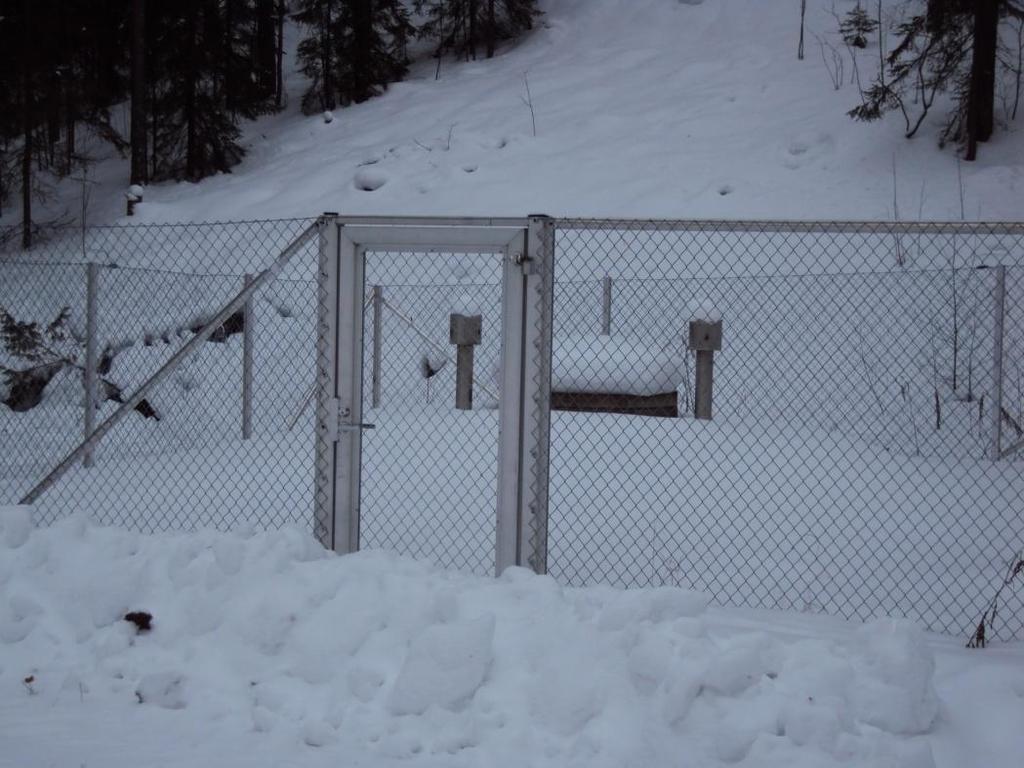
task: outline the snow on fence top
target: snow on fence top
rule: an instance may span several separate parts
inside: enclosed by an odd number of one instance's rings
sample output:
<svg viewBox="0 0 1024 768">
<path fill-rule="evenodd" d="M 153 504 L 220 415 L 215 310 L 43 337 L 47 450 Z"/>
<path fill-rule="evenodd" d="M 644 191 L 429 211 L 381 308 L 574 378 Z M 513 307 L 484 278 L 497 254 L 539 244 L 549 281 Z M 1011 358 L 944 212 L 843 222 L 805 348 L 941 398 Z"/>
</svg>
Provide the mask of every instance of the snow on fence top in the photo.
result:
<svg viewBox="0 0 1024 768">
<path fill-rule="evenodd" d="M 566 336 L 555 339 L 552 363 L 552 390 L 560 392 L 623 394 L 646 396 L 676 391 L 685 378 L 685 349 L 681 339 L 657 345 L 639 337 L 621 336 Z"/>
</svg>

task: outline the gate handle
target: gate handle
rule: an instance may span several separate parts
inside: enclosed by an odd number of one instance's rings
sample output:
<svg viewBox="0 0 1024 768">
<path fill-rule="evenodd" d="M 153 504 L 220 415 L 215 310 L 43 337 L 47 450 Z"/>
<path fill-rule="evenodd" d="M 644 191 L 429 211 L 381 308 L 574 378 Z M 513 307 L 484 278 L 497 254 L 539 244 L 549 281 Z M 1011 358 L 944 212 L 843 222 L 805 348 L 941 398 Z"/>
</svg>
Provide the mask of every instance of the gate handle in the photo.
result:
<svg viewBox="0 0 1024 768">
<path fill-rule="evenodd" d="M 376 425 L 371 423 L 362 423 L 358 424 L 343 424 L 339 425 L 339 432 L 350 432 L 364 430 L 375 429 Z"/>
</svg>

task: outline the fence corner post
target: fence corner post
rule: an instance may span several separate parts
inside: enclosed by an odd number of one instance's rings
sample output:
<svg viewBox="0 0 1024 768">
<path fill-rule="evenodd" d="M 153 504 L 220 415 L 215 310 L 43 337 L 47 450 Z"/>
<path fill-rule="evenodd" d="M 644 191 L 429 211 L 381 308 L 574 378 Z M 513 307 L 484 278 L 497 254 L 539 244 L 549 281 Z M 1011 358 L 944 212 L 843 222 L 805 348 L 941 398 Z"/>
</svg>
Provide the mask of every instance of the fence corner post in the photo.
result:
<svg viewBox="0 0 1024 768">
<path fill-rule="evenodd" d="M 245 441 L 252 437 L 253 395 L 253 360 L 254 318 L 252 297 L 250 296 L 243 305 L 242 312 L 243 316 L 242 333 L 243 337 L 242 374 L 242 436 Z M 253 275 L 246 273 L 243 280 L 243 289 L 248 288 L 253 281 Z"/>
<path fill-rule="evenodd" d="M 84 391 L 84 419 L 83 440 L 88 440 L 94 431 L 97 400 L 97 365 L 97 312 L 99 265 L 93 261 L 86 264 L 86 339 L 85 362 L 83 375 Z M 90 468 L 94 463 L 93 450 L 90 446 L 83 455 L 83 467 Z"/>
<path fill-rule="evenodd" d="M 995 268 L 994 307 L 993 360 L 992 366 L 993 376 L 992 417 L 990 454 L 993 461 L 999 461 L 1001 454 L 1001 445 L 1003 398 L 1003 376 L 1005 297 L 1005 265 L 999 265 Z"/>
</svg>

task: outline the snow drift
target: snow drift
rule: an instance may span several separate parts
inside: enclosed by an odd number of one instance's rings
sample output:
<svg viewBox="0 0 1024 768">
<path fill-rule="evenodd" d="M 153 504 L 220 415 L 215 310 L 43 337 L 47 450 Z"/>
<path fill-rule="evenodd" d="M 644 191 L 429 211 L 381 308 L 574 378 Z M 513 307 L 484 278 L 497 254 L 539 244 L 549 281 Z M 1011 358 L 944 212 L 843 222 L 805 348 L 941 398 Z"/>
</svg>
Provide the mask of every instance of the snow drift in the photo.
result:
<svg viewBox="0 0 1024 768">
<path fill-rule="evenodd" d="M 513 568 L 498 580 L 442 572 L 419 562 L 374 552 L 342 557 L 330 556 L 301 531 L 147 536 L 95 526 L 76 515 L 48 529 L 32 530 L 26 509 L 0 509 L 0 706 L 19 712 L 18 718 L 0 718 L 0 738 L 14 764 L 35 764 L 94 729 L 113 744 L 147 743 L 124 724 L 139 718 L 172 730 L 217 723 L 216 745 L 248 744 L 230 751 L 242 765 L 262 764 L 293 750 L 322 750 L 379 765 L 399 758 L 437 765 L 519 764 L 560 766 L 715 765 L 747 759 L 760 765 L 933 765 L 928 744 L 906 737 L 929 731 L 937 713 L 932 654 L 919 629 L 900 621 L 875 621 L 841 640 L 784 638 L 757 631 L 723 633 L 709 628 L 703 595 L 669 587 L 622 592 L 608 588 L 562 589 L 551 579 Z M 59 712 L 70 718 L 59 743 L 32 737 L 32 726 Z M 152 630 L 142 633 L 121 617 L 136 608 L 153 613 Z M 104 753 L 91 732 L 90 746 L 73 754 L 92 765 Z"/>
</svg>

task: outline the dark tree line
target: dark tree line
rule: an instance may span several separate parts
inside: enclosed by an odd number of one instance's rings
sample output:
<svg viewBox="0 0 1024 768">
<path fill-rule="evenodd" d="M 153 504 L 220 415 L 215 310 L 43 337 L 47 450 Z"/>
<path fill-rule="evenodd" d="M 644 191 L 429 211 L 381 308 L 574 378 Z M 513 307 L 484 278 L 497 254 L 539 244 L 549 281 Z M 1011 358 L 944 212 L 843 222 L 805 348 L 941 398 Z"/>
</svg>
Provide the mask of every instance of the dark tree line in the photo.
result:
<svg viewBox="0 0 1024 768">
<path fill-rule="evenodd" d="M 937 95 L 948 91 L 954 95 L 955 107 L 949 116 L 942 134 L 942 142 L 951 140 L 963 145 L 965 160 L 975 160 L 979 143 L 990 139 L 995 128 L 995 93 L 999 75 L 1000 25 L 1011 19 L 1024 24 L 1024 0 L 912 0 L 907 6 L 912 10 L 893 30 L 895 43 L 887 52 L 880 50 L 881 59 L 876 77 L 863 94 L 862 103 L 849 112 L 852 117 L 862 120 L 874 120 L 893 110 L 901 112 L 905 120 L 907 137 L 912 137 L 922 125 Z M 868 28 L 871 32 L 882 25 L 881 8 L 877 5 L 877 17 Z M 1018 92 L 1021 72 L 1016 73 Z"/>
<path fill-rule="evenodd" d="M 447 53 L 474 60 L 480 55 L 493 57 L 498 42 L 516 37 L 530 29 L 540 14 L 536 0 L 296 0 L 295 18 L 307 31 L 298 49 L 299 63 L 311 82 L 301 101 L 305 112 L 310 113 L 365 101 L 405 75 L 409 63 L 406 46 L 415 37 L 431 41 L 438 60 Z M 423 21 L 417 29 L 410 20 L 410 6 Z"/>
<path fill-rule="evenodd" d="M 282 0 L 178 0 L 166 3 L 142 0 L 1 0 L 0 15 L 0 206 L 16 186 L 20 186 L 23 245 L 32 245 L 32 204 L 44 173 L 65 177 L 90 160 L 79 152 L 77 139 L 85 128 L 131 157 L 131 183 L 173 179 L 195 180 L 230 168 L 243 156 L 237 121 L 281 106 L 280 45 L 285 6 Z M 125 137 L 112 122 L 111 108 L 130 100 L 130 128 Z"/>
<path fill-rule="evenodd" d="M 212 174 L 227 171 L 243 157 L 239 122 L 283 106 L 283 29 L 289 17 L 301 25 L 303 36 L 297 51 L 299 65 L 311 82 L 301 100 L 304 111 L 313 112 L 366 101 L 405 75 L 409 62 L 406 46 L 416 36 L 432 40 L 438 57 L 448 53 L 474 58 L 480 53 L 492 57 L 497 43 L 531 28 L 539 13 L 533 0 L 172 0 L 0 0 L 0 214 L 10 199 L 20 192 L 23 246 L 32 245 L 32 203 L 43 191 L 42 178 L 68 176 L 90 161 L 79 149 L 83 129 L 109 142 L 130 159 L 131 184 L 172 179 L 195 181 Z M 114 108 L 128 105 L 129 131 L 112 117 Z M 425 20 L 418 30 L 410 20 L 410 7 Z"/>
</svg>

